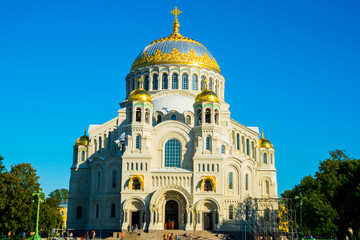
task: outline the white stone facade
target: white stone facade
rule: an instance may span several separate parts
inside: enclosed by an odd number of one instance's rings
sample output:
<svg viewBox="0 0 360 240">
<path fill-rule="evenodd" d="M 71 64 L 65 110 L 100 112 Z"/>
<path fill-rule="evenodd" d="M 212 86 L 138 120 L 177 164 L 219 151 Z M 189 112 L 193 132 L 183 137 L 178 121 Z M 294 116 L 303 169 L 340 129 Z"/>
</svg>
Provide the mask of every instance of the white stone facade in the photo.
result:
<svg viewBox="0 0 360 240">
<path fill-rule="evenodd" d="M 139 77 L 148 83 L 147 87 L 153 102 L 131 101 L 123 101 L 116 117 L 101 125 L 91 125 L 89 129 L 89 145 L 74 145 L 74 157 L 71 172 L 69 199 L 68 220 L 67 224 L 69 229 L 114 231 L 125 230 L 130 225 L 136 225 L 145 230 L 156 230 L 171 227 L 188 230 L 221 230 L 228 231 L 239 230 L 239 222 L 246 217 L 237 213 L 239 205 L 247 198 L 278 198 L 274 148 L 261 147 L 258 127 L 247 127 L 230 118 L 229 104 L 225 103 L 225 79 L 220 73 L 204 68 L 177 64 L 164 64 L 140 68 L 130 72 L 126 79 L 127 96 L 135 89 L 139 87 L 136 81 Z M 196 103 L 195 98 L 201 89 L 201 76 L 213 82 L 207 85 L 219 96 L 220 103 L 205 102 Z M 163 90 L 162 77 L 166 73 L 168 77 L 168 88 Z M 158 90 L 153 90 L 153 84 L 155 74 L 158 79 Z M 175 72 L 178 76 L 177 85 L 172 83 Z M 197 84 L 192 83 L 193 75 L 197 75 Z M 187 86 L 183 82 L 183 74 L 187 75 Z M 191 87 L 196 84 L 196 91 Z"/>
</svg>

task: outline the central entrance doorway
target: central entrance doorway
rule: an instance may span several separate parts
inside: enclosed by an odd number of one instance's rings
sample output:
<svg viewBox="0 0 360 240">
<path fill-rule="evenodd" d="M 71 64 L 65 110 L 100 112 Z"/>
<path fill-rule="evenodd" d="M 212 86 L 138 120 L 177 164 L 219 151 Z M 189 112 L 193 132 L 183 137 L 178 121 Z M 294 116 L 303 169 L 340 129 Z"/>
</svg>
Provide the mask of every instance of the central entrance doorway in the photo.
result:
<svg viewBox="0 0 360 240">
<path fill-rule="evenodd" d="M 209 213 L 204 213 L 204 230 L 213 230 L 212 217 L 212 212 L 207 212 Z"/>
<path fill-rule="evenodd" d="M 136 224 L 138 228 L 140 227 L 139 222 L 140 224 L 140 215 L 139 211 L 135 211 L 137 212 L 132 212 L 131 219 L 131 225 L 132 227 L 136 227 Z"/>
<path fill-rule="evenodd" d="M 179 227 L 178 218 L 179 220 L 179 207 L 178 203 L 174 200 L 170 200 L 166 202 L 165 209 L 165 229 L 178 229 Z"/>
</svg>

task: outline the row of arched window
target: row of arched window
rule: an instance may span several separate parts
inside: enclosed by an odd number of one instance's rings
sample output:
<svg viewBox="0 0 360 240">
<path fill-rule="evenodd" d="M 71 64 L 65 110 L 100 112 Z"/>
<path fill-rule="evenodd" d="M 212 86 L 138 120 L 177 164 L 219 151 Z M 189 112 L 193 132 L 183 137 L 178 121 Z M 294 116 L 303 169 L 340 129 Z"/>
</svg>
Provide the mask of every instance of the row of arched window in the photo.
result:
<svg viewBox="0 0 360 240">
<path fill-rule="evenodd" d="M 83 218 L 83 211 L 82 206 L 77 206 L 76 211 L 76 219 L 80 219 L 79 220 Z M 115 218 L 116 216 L 116 204 L 114 203 L 112 203 L 110 207 L 110 218 Z M 99 217 L 99 204 L 97 203 L 95 207 L 95 218 L 98 219 Z"/>
<path fill-rule="evenodd" d="M 147 171 L 147 163 L 143 163 L 131 162 L 132 163 L 127 162 L 126 165 L 126 170 L 129 171 Z"/>
<path fill-rule="evenodd" d="M 214 173 L 215 172 L 219 172 L 219 164 L 198 164 L 198 172 L 210 172 Z"/>
<path fill-rule="evenodd" d="M 263 153 L 263 162 L 264 164 L 268 164 L 268 157 L 267 153 Z M 273 156 L 272 152 L 269 156 L 270 160 L 269 158 L 269 163 L 272 164 L 273 164 Z"/>
<path fill-rule="evenodd" d="M 211 108 L 206 108 L 204 112 L 204 121 L 202 121 L 203 113 L 201 108 L 198 108 L 196 114 L 197 115 L 196 120 L 196 124 L 199 125 L 204 122 L 205 123 L 213 123 L 213 122 L 218 125 L 219 125 L 219 111 L 216 107 L 215 110 L 209 109 Z M 212 118 L 212 114 L 214 114 L 213 116 Z"/>
<path fill-rule="evenodd" d="M 114 150 L 114 140 L 116 133 L 111 131 L 109 131 L 107 135 L 105 131 L 105 133 L 97 137 L 92 138 L 91 141 L 91 154 L 100 153 L 104 150 Z"/>
<path fill-rule="evenodd" d="M 114 189 L 118 187 L 119 186 L 118 182 L 119 180 L 118 175 L 118 171 L 112 169 L 111 174 L 109 177 L 111 178 L 111 182 L 109 178 L 109 186 Z M 96 174 L 95 184 L 95 189 L 98 191 L 100 191 L 102 186 L 102 178 L 103 178 L 102 174 L 100 170 L 98 170 Z"/>
<path fill-rule="evenodd" d="M 146 75 L 143 80 L 143 88 L 147 91 L 158 90 L 162 90 L 160 89 L 166 90 L 170 88 L 172 89 L 176 89 L 191 90 L 196 91 L 205 89 L 206 85 L 206 78 L 203 74 L 200 79 L 200 84 L 196 74 L 192 74 L 191 79 L 189 79 L 188 73 L 183 73 L 180 80 L 178 73 L 174 73 L 171 75 L 171 79 L 169 79 L 168 75 L 169 74 L 165 73 L 161 75 L 161 80 L 157 74 L 152 75 L 152 81 L 150 85 L 150 81 L 149 75 Z M 217 79 L 215 80 L 211 77 L 209 78 L 208 87 L 209 89 L 214 91 L 218 96 L 220 92 L 220 86 L 222 90 L 223 83 Z M 133 78 L 129 80 L 128 87 L 128 94 L 133 90 L 139 88 L 137 79 Z M 221 91 L 221 96 L 223 96 L 223 91 Z"/>
<path fill-rule="evenodd" d="M 238 134 L 237 132 L 235 136 L 235 131 L 232 131 L 232 141 L 236 148 L 236 150 L 240 151 L 241 153 L 245 154 L 250 157 L 255 159 L 256 157 L 256 151 L 255 142 L 253 141 L 250 142 L 250 141 L 247 137 L 246 140 L 244 136 L 241 136 L 241 138 L 239 132 Z"/>
<path fill-rule="evenodd" d="M 233 178 L 234 180 L 233 173 L 234 172 L 229 172 L 228 175 L 228 189 L 232 190 L 233 188 L 234 190 Z M 249 190 L 249 174 L 245 174 L 245 190 Z"/>
</svg>

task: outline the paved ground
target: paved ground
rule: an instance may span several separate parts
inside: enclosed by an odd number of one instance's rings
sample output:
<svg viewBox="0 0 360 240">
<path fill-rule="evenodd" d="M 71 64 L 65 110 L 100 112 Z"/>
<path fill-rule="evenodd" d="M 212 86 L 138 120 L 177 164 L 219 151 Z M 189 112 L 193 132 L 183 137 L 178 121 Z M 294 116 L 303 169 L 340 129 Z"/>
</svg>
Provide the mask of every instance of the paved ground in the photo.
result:
<svg viewBox="0 0 360 240">
<path fill-rule="evenodd" d="M 203 240 L 211 240 L 226 239 L 226 237 L 224 234 L 220 234 L 214 233 L 207 231 L 200 231 L 192 232 L 194 231 L 174 230 L 158 230 L 160 231 L 146 232 L 142 232 L 137 234 L 133 233 L 132 234 L 125 232 L 124 236 L 124 240 L 131 240 L 135 239 L 140 240 L 146 240 L 144 239 L 151 240 L 159 240 L 163 240 L 163 237 L 165 233 L 171 233 L 178 234 L 178 239 L 181 240 L 188 240 L 192 239 Z M 106 238 L 109 240 L 114 240 L 117 238 Z"/>
</svg>

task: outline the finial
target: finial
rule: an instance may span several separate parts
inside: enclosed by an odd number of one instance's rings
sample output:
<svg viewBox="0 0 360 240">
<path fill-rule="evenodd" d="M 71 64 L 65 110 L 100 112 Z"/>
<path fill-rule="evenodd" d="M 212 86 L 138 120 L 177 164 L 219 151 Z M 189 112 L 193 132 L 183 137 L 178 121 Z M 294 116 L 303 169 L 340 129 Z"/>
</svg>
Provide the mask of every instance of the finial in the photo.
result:
<svg viewBox="0 0 360 240">
<path fill-rule="evenodd" d="M 262 138 L 264 138 L 264 130 L 262 128 Z"/>
<path fill-rule="evenodd" d="M 177 16 L 182 13 L 176 6 L 175 9 L 172 11 L 171 12 L 175 17 L 175 19 L 173 25 L 173 34 L 177 35 L 179 34 L 179 30 L 180 24 L 179 24 Z"/>
<path fill-rule="evenodd" d="M 84 135 L 86 135 L 86 126 L 85 129 Z"/>
<path fill-rule="evenodd" d="M 140 76 L 138 79 L 139 85 L 139 89 L 142 89 L 142 85 L 140 84 L 142 84 L 142 80 Z"/>
<path fill-rule="evenodd" d="M 208 90 L 208 83 L 209 81 L 206 77 L 204 81 L 205 83 L 205 89 Z"/>
</svg>

